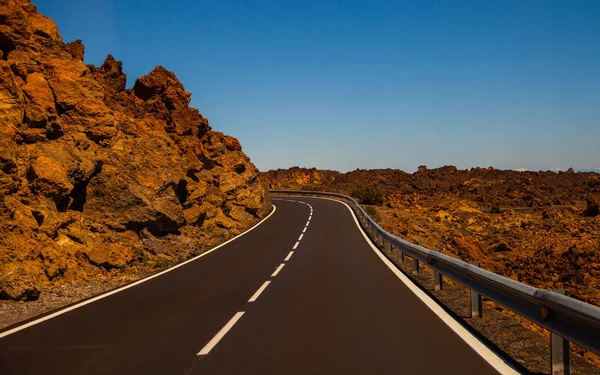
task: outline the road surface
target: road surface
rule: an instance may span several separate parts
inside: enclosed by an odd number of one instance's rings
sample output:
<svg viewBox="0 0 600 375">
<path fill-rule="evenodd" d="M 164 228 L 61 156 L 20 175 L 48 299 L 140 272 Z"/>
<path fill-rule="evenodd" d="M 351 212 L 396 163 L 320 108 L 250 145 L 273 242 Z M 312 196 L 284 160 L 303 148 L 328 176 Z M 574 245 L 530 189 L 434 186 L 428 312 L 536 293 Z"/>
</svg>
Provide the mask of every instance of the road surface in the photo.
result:
<svg viewBox="0 0 600 375">
<path fill-rule="evenodd" d="M 0 331 L 0 374 L 354 374 L 498 374 L 503 368 L 489 364 L 500 362 L 497 357 L 479 354 L 420 299 L 382 260 L 367 241 L 348 208 L 340 203 L 323 199 L 288 197 L 273 200 L 277 208 L 272 216 L 241 237 L 207 255 L 145 282 L 8 335 Z"/>
</svg>

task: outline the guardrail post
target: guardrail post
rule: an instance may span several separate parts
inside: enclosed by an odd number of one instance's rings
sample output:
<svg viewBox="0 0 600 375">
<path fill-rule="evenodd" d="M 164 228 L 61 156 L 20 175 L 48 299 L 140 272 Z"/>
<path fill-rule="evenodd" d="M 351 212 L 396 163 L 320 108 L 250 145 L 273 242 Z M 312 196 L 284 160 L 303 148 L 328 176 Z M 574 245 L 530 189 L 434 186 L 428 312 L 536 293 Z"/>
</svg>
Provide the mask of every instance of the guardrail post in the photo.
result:
<svg viewBox="0 0 600 375">
<path fill-rule="evenodd" d="M 419 260 L 417 258 L 413 258 L 412 265 L 412 274 L 415 275 L 419 273 Z"/>
<path fill-rule="evenodd" d="M 386 242 L 386 248 L 389 253 L 392 253 L 393 251 L 393 244 L 390 242 Z"/>
<path fill-rule="evenodd" d="M 551 359 L 551 375 L 570 375 L 570 342 L 561 336 L 552 332 L 551 333 L 550 343 Z M 551 290 L 553 292 L 565 295 L 569 295 L 567 290 Z"/>
<path fill-rule="evenodd" d="M 481 318 L 483 314 L 482 311 L 482 298 L 481 294 L 477 293 L 475 290 L 471 289 L 470 291 L 471 301 L 471 316 L 472 318 L 476 317 Z M 479 261 L 475 263 L 471 263 L 479 268 L 480 265 Z"/>
<path fill-rule="evenodd" d="M 442 274 L 435 270 L 434 270 L 433 274 L 434 282 L 434 289 L 435 291 L 439 291 L 443 290 L 443 281 Z"/>
<path fill-rule="evenodd" d="M 404 261 L 404 253 L 400 250 L 402 249 L 398 248 L 398 258 L 401 263 L 405 262 Z"/>
<path fill-rule="evenodd" d="M 436 270 L 434 268 L 433 273 L 434 291 L 441 291 L 443 288 L 443 283 L 442 274 Z M 434 259 L 431 258 L 427 260 L 431 262 L 429 263 L 433 265 Z M 440 250 L 439 250 L 435 250 L 433 251 L 440 252 Z"/>
</svg>

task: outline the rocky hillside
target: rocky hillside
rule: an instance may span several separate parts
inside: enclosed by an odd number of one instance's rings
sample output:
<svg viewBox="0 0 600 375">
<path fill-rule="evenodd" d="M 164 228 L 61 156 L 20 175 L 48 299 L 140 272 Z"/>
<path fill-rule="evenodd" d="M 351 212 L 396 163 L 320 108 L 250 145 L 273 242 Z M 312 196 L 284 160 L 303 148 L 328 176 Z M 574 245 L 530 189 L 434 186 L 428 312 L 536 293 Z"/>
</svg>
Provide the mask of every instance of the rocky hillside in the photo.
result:
<svg viewBox="0 0 600 375">
<path fill-rule="evenodd" d="M 263 173 L 264 179 L 268 182 L 270 189 L 304 189 L 308 190 L 323 189 L 330 189 L 350 194 L 357 188 L 367 186 L 376 186 L 385 193 L 387 206 L 393 207 L 415 200 L 420 201 L 443 195 L 455 196 L 471 200 L 483 209 L 506 207 L 538 207 L 562 205 L 585 205 L 588 199 L 600 199 L 600 173 L 575 173 L 571 170 L 559 173 L 547 172 L 500 170 L 492 168 L 472 168 L 468 170 L 459 170 L 453 166 L 447 166 L 435 169 L 429 169 L 421 165 L 416 173 L 411 174 L 398 170 L 390 169 L 356 170 L 345 173 L 335 171 L 300 168 L 296 167 L 288 169 L 273 170 Z"/>
<path fill-rule="evenodd" d="M 99 67 L 83 64 L 84 48 L 80 40 L 65 44 L 53 21 L 40 14 L 28 0 L 0 0 L 0 299 L 35 300 L 44 288 L 66 283 L 82 283 L 125 273 L 158 269 L 191 257 L 251 226 L 270 211 L 270 200 L 254 167 L 236 139 L 211 130 L 207 120 L 196 109 L 189 107 L 190 95 L 173 73 L 160 66 L 137 80 L 131 89 L 126 89 L 127 79 L 121 64 L 111 56 Z"/>
<path fill-rule="evenodd" d="M 331 191 L 358 196 L 361 191 L 379 192 L 381 197 L 370 210 L 375 218 L 388 230 L 410 241 L 471 262 L 480 262 L 484 268 L 535 286 L 548 289 L 569 289 L 570 293 L 580 299 L 600 305 L 600 207 L 600 174 L 590 173 L 519 172 L 477 168 L 461 170 L 451 166 L 430 170 L 423 166 L 416 173 L 410 174 L 397 170 L 356 170 L 344 174 L 328 171 L 296 168 L 266 172 L 263 176 L 272 189 L 297 189 Z"/>
</svg>

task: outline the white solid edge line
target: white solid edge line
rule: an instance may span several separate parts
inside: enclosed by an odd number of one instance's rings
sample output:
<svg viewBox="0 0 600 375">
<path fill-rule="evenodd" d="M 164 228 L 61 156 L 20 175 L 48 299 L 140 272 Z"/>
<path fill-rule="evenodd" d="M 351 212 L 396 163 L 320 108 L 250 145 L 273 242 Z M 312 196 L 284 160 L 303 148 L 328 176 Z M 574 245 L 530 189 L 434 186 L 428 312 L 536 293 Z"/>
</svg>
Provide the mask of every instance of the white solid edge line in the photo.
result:
<svg viewBox="0 0 600 375">
<path fill-rule="evenodd" d="M 293 250 L 291 251 L 290 252 L 284 260 L 284 261 L 288 261 L 291 257 L 293 255 L 294 251 Z"/>
<path fill-rule="evenodd" d="M 241 311 L 236 313 L 224 327 L 197 353 L 197 356 L 205 355 L 209 353 L 227 333 L 233 326 L 241 317 L 245 312 Z"/>
<path fill-rule="evenodd" d="M 270 283 L 272 281 L 265 281 L 262 285 L 248 301 L 249 302 L 253 302 L 257 300 L 257 299 L 260 295 L 266 288 Z"/>
<path fill-rule="evenodd" d="M 282 269 L 285 265 L 285 263 L 281 263 L 283 264 L 280 264 L 278 268 L 275 270 L 271 276 L 272 277 L 273 277 L 277 276 Z"/>
<path fill-rule="evenodd" d="M 496 370 L 502 374 L 520 374 L 517 370 L 499 356 L 460 324 L 429 296 L 418 287 L 405 275 L 399 270 L 395 266 L 389 259 L 384 256 L 378 248 L 374 245 L 361 226 L 354 212 L 350 206 L 344 202 L 332 199 L 319 197 L 312 197 L 310 198 L 328 200 L 345 205 L 351 213 L 356 225 L 371 248 L 396 276 L 429 308 L 451 329 L 468 345 Z"/>
<path fill-rule="evenodd" d="M 299 238 L 298 237 L 298 241 L 301 241 L 304 235 L 305 234 L 301 234 Z"/>
<path fill-rule="evenodd" d="M 253 230 L 263 223 L 275 213 L 276 207 L 272 205 L 273 209 L 270 214 L 252 227 L 244 232 L 213 248 L 193 258 L 158 273 L 111 291 L 92 298 L 77 304 L 55 312 L 51 314 L 32 321 L 4 332 L 0 332 L 0 338 L 2 338 L 22 330 L 51 319 L 68 312 L 92 303 L 133 287 L 165 274 L 207 255 L 252 231 Z"/>
<path fill-rule="evenodd" d="M 300 242 L 298 240 L 293 247 L 293 250 L 295 250 L 298 246 Z"/>
</svg>

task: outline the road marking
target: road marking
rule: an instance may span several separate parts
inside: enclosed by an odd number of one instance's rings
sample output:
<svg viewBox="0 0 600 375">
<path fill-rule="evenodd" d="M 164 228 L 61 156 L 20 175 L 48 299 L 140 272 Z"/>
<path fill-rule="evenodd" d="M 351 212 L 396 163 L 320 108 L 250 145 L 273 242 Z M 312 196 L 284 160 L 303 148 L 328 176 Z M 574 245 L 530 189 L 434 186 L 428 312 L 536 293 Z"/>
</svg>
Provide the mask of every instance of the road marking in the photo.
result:
<svg viewBox="0 0 600 375">
<path fill-rule="evenodd" d="M 275 270 L 271 276 L 272 277 L 274 277 L 278 275 L 278 274 L 285 265 L 285 263 L 281 263 L 283 264 L 280 264 L 278 268 Z"/>
<path fill-rule="evenodd" d="M 197 356 L 207 355 L 229 331 L 242 316 L 246 312 L 242 311 L 235 314 L 225 326 L 197 353 Z M 308 220 L 298 240 L 295 244 L 292 251 L 291 250 L 283 262 L 289 261 L 293 254 L 295 249 L 297 248 L 307 229 L 311 219 L 313 210 L 311 205 L 302 201 L 298 201 L 297 203 L 302 203 L 308 205 L 311 210 Z M 247 302 L 251 303 L 257 300 L 271 282 L 270 280 L 264 282 Z M 272 274 L 271 277 L 277 276 L 286 264 L 282 262 Z M 286 200 L 290 202 L 296 202 L 295 200 Z M 275 210 L 275 206 L 273 206 L 274 210 Z"/>
<path fill-rule="evenodd" d="M 105 293 L 82 302 L 58 311 L 14 328 L 0 333 L 0 339 L 22 330 L 59 316 L 68 312 L 92 303 L 110 296 L 136 286 L 155 278 L 163 275 L 187 264 L 197 260 L 215 251 L 250 232 L 266 221 L 268 219 L 275 213 L 276 207 L 272 205 L 273 209 L 269 215 L 252 227 L 244 232 L 217 246 L 193 258 L 178 264 L 170 268 L 158 273 L 132 283 L 111 291 Z"/>
<path fill-rule="evenodd" d="M 197 353 L 197 356 L 205 355 L 209 353 L 228 332 L 234 325 L 242 316 L 246 312 L 242 311 L 236 313 L 230 320 L 211 340 Z"/>
<path fill-rule="evenodd" d="M 507 362 L 486 345 L 478 339 L 451 316 L 437 303 L 417 286 L 405 275 L 386 257 L 382 253 L 373 243 L 369 238 L 361 226 L 354 212 L 350 206 L 344 202 L 328 198 L 312 197 L 315 199 L 321 199 L 334 201 L 344 205 L 350 212 L 356 225 L 371 248 L 396 276 L 430 309 L 453 331 L 468 345 L 497 371 L 502 374 L 518 375 L 520 373 L 514 369 L 511 364 Z"/>
<path fill-rule="evenodd" d="M 257 299 L 260 295 L 266 288 L 270 283 L 272 281 L 267 281 L 262 284 L 262 285 L 248 301 L 249 302 L 253 302 L 257 300 Z"/>
</svg>

